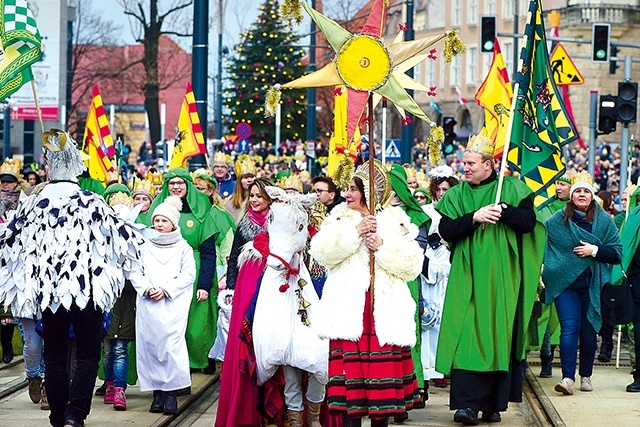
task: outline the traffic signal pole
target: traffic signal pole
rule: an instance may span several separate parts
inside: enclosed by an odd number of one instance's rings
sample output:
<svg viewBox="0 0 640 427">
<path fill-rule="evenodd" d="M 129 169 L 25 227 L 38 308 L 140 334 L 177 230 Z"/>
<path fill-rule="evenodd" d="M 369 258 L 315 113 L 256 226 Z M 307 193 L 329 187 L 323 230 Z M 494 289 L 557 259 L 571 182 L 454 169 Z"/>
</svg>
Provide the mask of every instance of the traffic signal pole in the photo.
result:
<svg viewBox="0 0 640 427">
<path fill-rule="evenodd" d="M 621 194 L 627 188 L 628 175 L 629 153 L 630 130 L 629 123 L 623 123 L 621 135 L 621 154 L 620 171 L 619 194 Z M 627 82 L 631 80 L 632 76 L 632 55 L 625 55 L 624 68 L 624 77 Z"/>
<path fill-rule="evenodd" d="M 598 90 L 590 90 L 590 106 L 589 129 L 588 158 L 587 170 L 593 178 L 595 174 L 595 157 L 597 134 L 597 126 L 598 104 Z"/>
</svg>

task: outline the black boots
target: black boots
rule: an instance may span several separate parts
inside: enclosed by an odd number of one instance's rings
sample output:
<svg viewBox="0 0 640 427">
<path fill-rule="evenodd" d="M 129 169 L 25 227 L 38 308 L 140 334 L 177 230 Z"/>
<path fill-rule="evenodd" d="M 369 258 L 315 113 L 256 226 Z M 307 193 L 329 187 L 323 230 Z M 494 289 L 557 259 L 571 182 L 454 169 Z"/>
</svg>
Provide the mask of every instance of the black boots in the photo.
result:
<svg viewBox="0 0 640 427">
<path fill-rule="evenodd" d="M 610 362 L 611 360 L 613 348 L 613 343 L 606 342 L 602 342 L 601 345 L 600 349 L 600 353 L 598 354 L 597 359 L 601 362 Z"/>
<path fill-rule="evenodd" d="M 628 385 L 627 384 L 626 391 L 629 392 L 640 392 L 640 377 L 634 377 L 634 382 Z"/>
<path fill-rule="evenodd" d="M 541 355 L 541 371 L 539 375 L 540 378 L 551 378 L 552 376 L 552 360 L 551 356 Z"/>
<path fill-rule="evenodd" d="M 13 360 L 14 356 L 13 347 L 13 343 L 12 343 L 15 325 L 13 324 L 8 324 L 0 326 L 0 340 L 2 347 L 2 359 L 3 363 L 8 364 Z"/>
<path fill-rule="evenodd" d="M 461 423 L 464 425 L 469 425 L 473 426 L 478 425 L 479 421 L 478 420 L 478 411 L 471 408 L 467 408 L 463 409 L 459 409 L 455 412 L 454 417 L 454 422 Z"/>
<path fill-rule="evenodd" d="M 216 360 L 211 358 L 208 358 L 208 366 L 203 369 L 203 373 L 207 375 L 211 375 L 215 374 L 216 370 Z"/>
<path fill-rule="evenodd" d="M 350 418 L 345 415 L 342 416 L 343 423 L 343 427 L 361 427 L 362 423 L 362 419 L 360 418 Z"/>
<path fill-rule="evenodd" d="M 165 397 L 164 404 L 164 408 L 163 415 L 175 415 L 178 413 L 178 409 L 176 393 L 175 391 L 171 392 L 164 392 Z"/>
<path fill-rule="evenodd" d="M 371 419 L 371 427 L 388 427 L 388 418 L 384 418 L 382 419 Z"/>
<path fill-rule="evenodd" d="M 164 405 L 165 399 L 164 392 L 159 390 L 154 390 L 153 393 L 154 398 L 149 410 L 149 412 L 154 413 L 162 413 L 164 410 Z"/>
</svg>

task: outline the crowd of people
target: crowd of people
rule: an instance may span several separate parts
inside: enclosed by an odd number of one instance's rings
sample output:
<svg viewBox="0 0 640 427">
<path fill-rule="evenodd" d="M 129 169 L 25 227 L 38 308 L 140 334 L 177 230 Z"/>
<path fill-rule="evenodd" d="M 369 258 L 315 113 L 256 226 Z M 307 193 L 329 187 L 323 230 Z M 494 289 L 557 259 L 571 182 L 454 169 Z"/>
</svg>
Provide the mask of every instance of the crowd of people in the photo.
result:
<svg viewBox="0 0 640 427">
<path fill-rule="evenodd" d="M 583 151 L 572 152 L 567 173 L 555 182 L 556 196 L 543 207 L 535 207 L 533 192 L 515 176 L 498 177 L 492 142 L 483 136 L 471 137 L 465 151 L 430 169 L 375 161 L 357 166 L 347 177 L 312 176 L 295 161 L 279 161 L 273 147 L 265 144 L 232 160 L 224 150 L 216 153 L 209 168 L 192 171 L 177 167 L 164 173 L 141 161 L 128 180 L 115 176 L 106 186 L 86 175 L 82 155 L 69 135 L 55 129 L 45 134 L 45 168 L 23 171 L 19 161 L 7 159 L 0 168 L 0 290 L 3 363 L 13 360 L 14 325 L 19 325 L 30 400 L 49 410 L 52 427 L 84 426 L 95 393 L 116 410 L 127 410 L 127 387 L 137 383 L 150 397 L 150 413 L 178 414 L 177 396 L 190 393 L 192 372 L 212 374 L 222 365 L 216 426 L 358 426 L 369 416 L 372 427 L 405 422 L 412 411 L 426 407 L 430 386 L 449 387 L 454 421 L 465 425 L 500 422 L 510 402 L 521 402 L 527 351 L 540 351 L 543 378 L 552 376 L 552 361 L 559 346 L 562 375 L 554 390 L 565 395 L 574 395 L 579 350 L 580 392 L 592 392 L 593 366 L 601 334 L 600 355 L 611 353 L 614 324 L 602 315 L 601 291 L 608 284 L 630 283 L 634 302 L 633 331 L 629 337 L 633 364 L 640 356 L 640 299 L 640 190 L 634 185 L 617 195 L 615 150 L 601 146 L 595 178 L 584 172 Z M 640 392 L 640 375 L 634 370 L 628 392 Z M 98 375 L 104 382 L 96 389 Z"/>
</svg>

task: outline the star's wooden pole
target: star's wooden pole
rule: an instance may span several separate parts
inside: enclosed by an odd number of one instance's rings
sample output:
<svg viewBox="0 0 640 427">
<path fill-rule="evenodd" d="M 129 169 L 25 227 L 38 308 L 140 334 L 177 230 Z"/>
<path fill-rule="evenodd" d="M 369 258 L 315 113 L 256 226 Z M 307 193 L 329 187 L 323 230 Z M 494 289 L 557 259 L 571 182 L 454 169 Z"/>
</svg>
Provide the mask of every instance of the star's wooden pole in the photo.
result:
<svg viewBox="0 0 640 427">
<path fill-rule="evenodd" d="M 369 142 L 369 205 L 369 211 L 370 215 L 375 215 L 375 202 L 374 167 L 375 152 L 373 130 L 374 121 L 373 100 L 373 93 L 370 93 L 368 99 L 368 120 Z M 370 275 L 370 285 L 369 290 L 371 314 L 373 315 L 374 306 L 375 264 L 374 251 L 370 249 L 369 253 Z"/>
</svg>

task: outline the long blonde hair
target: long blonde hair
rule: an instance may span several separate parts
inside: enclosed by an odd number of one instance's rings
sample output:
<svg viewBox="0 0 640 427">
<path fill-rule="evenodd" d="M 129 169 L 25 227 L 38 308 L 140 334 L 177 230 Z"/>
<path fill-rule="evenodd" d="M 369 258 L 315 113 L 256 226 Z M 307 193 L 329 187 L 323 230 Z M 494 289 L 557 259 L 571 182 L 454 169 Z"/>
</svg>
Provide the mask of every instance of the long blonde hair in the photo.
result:
<svg viewBox="0 0 640 427">
<path fill-rule="evenodd" d="M 240 209 L 248 197 L 249 193 L 249 188 L 246 190 L 244 190 L 241 182 L 243 178 L 251 174 L 245 174 L 237 179 L 235 187 L 233 192 L 229 199 L 231 203 L 233 208 Z"/>
</svg>

